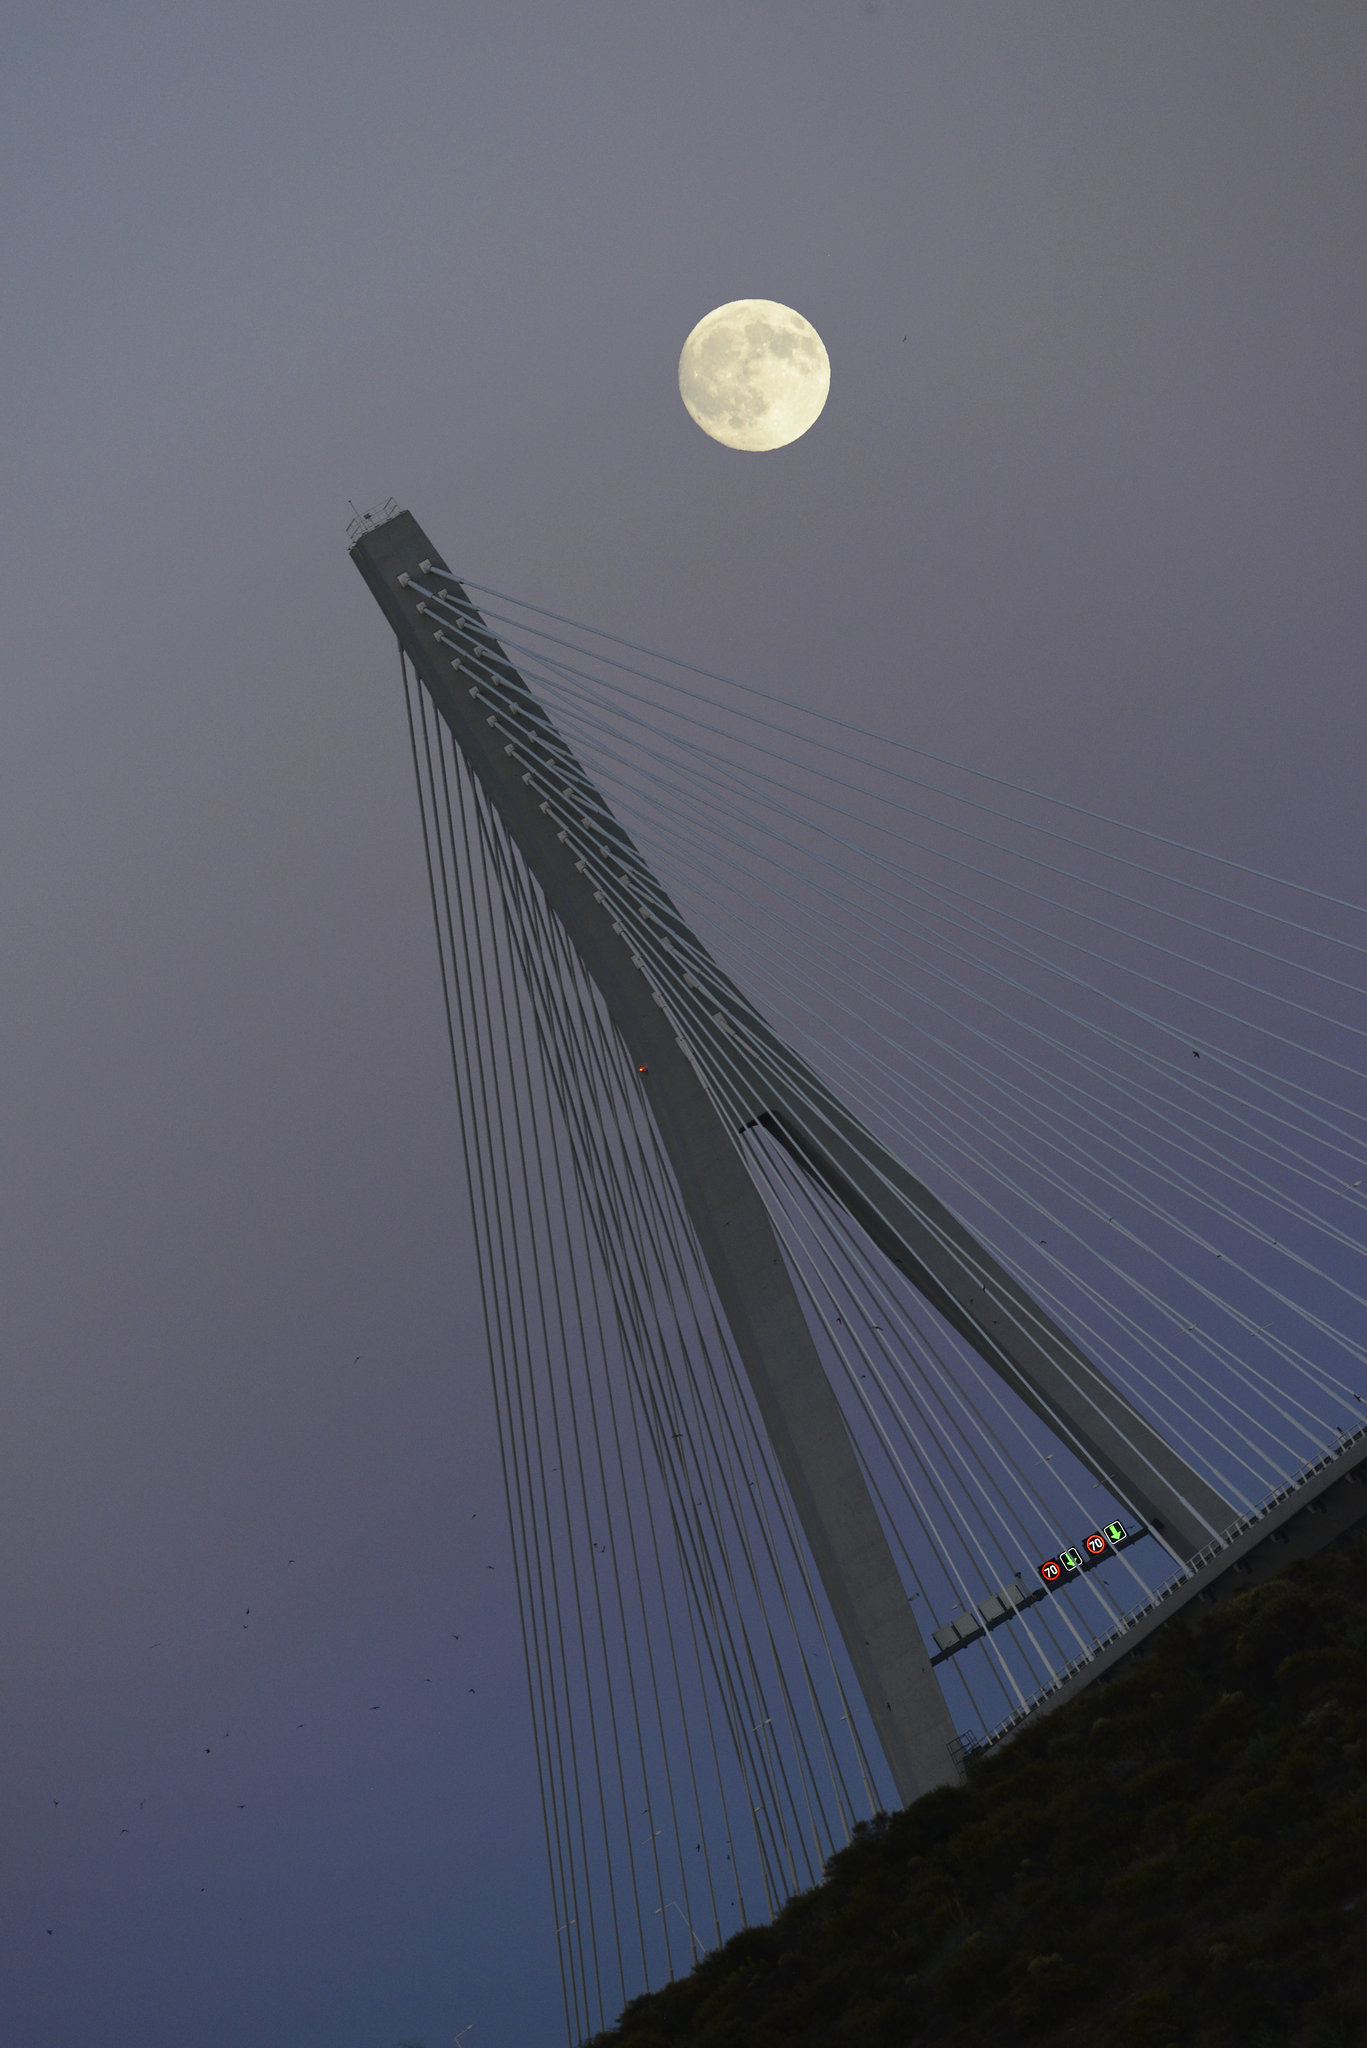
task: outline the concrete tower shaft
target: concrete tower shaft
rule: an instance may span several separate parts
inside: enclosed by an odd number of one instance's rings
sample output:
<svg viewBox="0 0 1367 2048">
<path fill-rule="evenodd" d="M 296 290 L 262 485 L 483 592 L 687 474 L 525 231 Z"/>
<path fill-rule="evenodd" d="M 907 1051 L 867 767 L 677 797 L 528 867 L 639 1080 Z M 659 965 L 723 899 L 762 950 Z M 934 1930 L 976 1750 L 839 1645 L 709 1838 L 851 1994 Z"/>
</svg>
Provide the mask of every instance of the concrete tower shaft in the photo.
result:
<svg viewBox="0 0 1367 2048">
<path fill-rule="evenodd" d="M 646 1097 L 829 1603 L 903 1801 L 955 1777 L 952 1724 L 873 1501 L 765 1206 L 738 1148 L 740 1131 L 759 1122 L 846 1208 L 880 1249 L 1074 1453 L 1181 1556 L 1191 1555 L 1234 1519 L 1232 1508 L 1170 1447 L 1002 1266 L 775 1034 L 692 932 L 415 520 L 401 512 L 359 535 L 352 555 L 443 722 L 559 919 L 645 1079 Z M 598 882 L 608 875 L 652 944 L 638 952 Z M 725 1113 L 699 1078 L 702 1068 L 727 1076 Z"/>
</svg>

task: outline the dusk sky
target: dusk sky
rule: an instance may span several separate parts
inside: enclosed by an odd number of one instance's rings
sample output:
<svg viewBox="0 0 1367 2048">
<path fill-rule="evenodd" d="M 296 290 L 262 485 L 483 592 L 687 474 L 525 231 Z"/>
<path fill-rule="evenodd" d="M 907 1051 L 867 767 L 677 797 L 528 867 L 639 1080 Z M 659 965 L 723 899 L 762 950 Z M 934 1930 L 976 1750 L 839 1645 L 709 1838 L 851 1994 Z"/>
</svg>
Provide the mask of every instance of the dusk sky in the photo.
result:
<svg viewBox="0 0 1367 2048">
<path fill-rule="evenodd" d="M 522 1661 L 417 812 L 392 639 L 346 554 L 350 511 L 395 496 L 468 577 L 1018 780 L 1361 901 L 1367 502 L 1367 11 L 1352 0 L 1122 0 L 411 4 L 47 6 L 11 13 L 0 76 L 4 310 L 0 918 L 3 922 L 3 1358 L 0 1381 L 0 2033 L 13 2048 L 535 2048 L 564 2040 Z M 830 352 L 830 402 L 808 435 L 776 453 L 733 453 L 701 434 L 678 397 L 679 347 L 712 306 L 755 295 L 798 308 Z"/>
</svg>

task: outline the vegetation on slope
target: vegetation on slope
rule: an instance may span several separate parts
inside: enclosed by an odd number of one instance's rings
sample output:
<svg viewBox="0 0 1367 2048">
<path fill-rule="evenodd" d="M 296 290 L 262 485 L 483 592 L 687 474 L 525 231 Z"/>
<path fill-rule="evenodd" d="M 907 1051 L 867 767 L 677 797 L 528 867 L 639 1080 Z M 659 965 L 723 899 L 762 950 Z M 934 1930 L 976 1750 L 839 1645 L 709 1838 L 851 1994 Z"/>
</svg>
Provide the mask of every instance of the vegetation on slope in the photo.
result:
<svg viewBox="0 0 1367 2048">
<path fill-rule="evenodd" d="M 1043 2042 L 1057 2048 L 1362 2048 L 1367 2032 L 1367 1542 L 1359 1537 L 1193 1620 L 1176 1616 L 1122 1676 L 1089 1692 L 970 1767 L 969 1782 L 863 1826 L 817 1888 L 793 1900 L 772 1926 L 741 1932 L 680 1981 L 635 2001 L 593 2048 L 993 2048 Z"/>
</svg>

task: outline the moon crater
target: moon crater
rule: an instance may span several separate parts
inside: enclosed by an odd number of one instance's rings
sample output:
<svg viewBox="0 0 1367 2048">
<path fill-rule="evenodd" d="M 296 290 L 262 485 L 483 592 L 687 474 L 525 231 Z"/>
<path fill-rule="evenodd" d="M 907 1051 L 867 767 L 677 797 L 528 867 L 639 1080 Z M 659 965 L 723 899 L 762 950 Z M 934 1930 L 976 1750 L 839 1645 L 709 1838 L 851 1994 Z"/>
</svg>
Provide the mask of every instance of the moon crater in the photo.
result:
<svg viewBox="0 0 1367 2048">
<path fill-rule="evenodd" d="M 818 333 L 800 313 L 777 302 L 753 299 L 726 303 L 697 323 L 685 342 L 679 362 L 679 383 L 682 399 L 692 418 L 708 435 L 730 447 L 748 451 L 768 451 L 792 443 L 812 426 L 825 405 L 830 383 L 829 357 Z"/>
</svg>

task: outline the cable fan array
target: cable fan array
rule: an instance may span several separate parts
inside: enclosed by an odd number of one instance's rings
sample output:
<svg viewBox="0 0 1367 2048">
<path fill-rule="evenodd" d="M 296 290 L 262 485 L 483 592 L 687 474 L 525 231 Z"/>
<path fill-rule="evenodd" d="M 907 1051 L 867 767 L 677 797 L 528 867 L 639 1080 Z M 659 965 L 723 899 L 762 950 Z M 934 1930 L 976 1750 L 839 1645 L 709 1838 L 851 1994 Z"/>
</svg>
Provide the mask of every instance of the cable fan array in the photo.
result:
<svg viewBox="0 0 1367 2048">
<path fill-rule="evenodd" d="M 600 1001 L 425 697 L 404 676 L 489 1338 L 570 2038 L 603 2025 L 634 1990 L 683 1965 L 814 1880 L 859 1816 L 888 1800 L 886 1773 L 828 1635 L 803 1550 L 626 1055 Z"/>
<path fill-rule="evenodd" d="M 1363 1268 L 1362 912 L 1346 904 L 939 759 L 485 590 L 479 615 L 436 575 L 415 586 L 651 983 L 764 1197 L 965 1743 L 991 1738 L 1187 1567 L 1156 1538 L 1126 1544 L 1043 1598 L 1039 1563 L 1134 1515 L 877 1251 L 832 1190 L 752 1112 L 756 1088 L 783 1058 L 726 995 L 731 981 L 878 1141 L 907 1162 L 1226 1503 L 1234 1527 L 1367 1424 Z M 404 672 L 494 1372 L 569 2026 L 579 2039 L 634 1991 L 811 1882 L 856 1818 L 889 1801 L 888 1779 L 626 1051 L 559 924 L 425 697 Z"/>
</svg>

